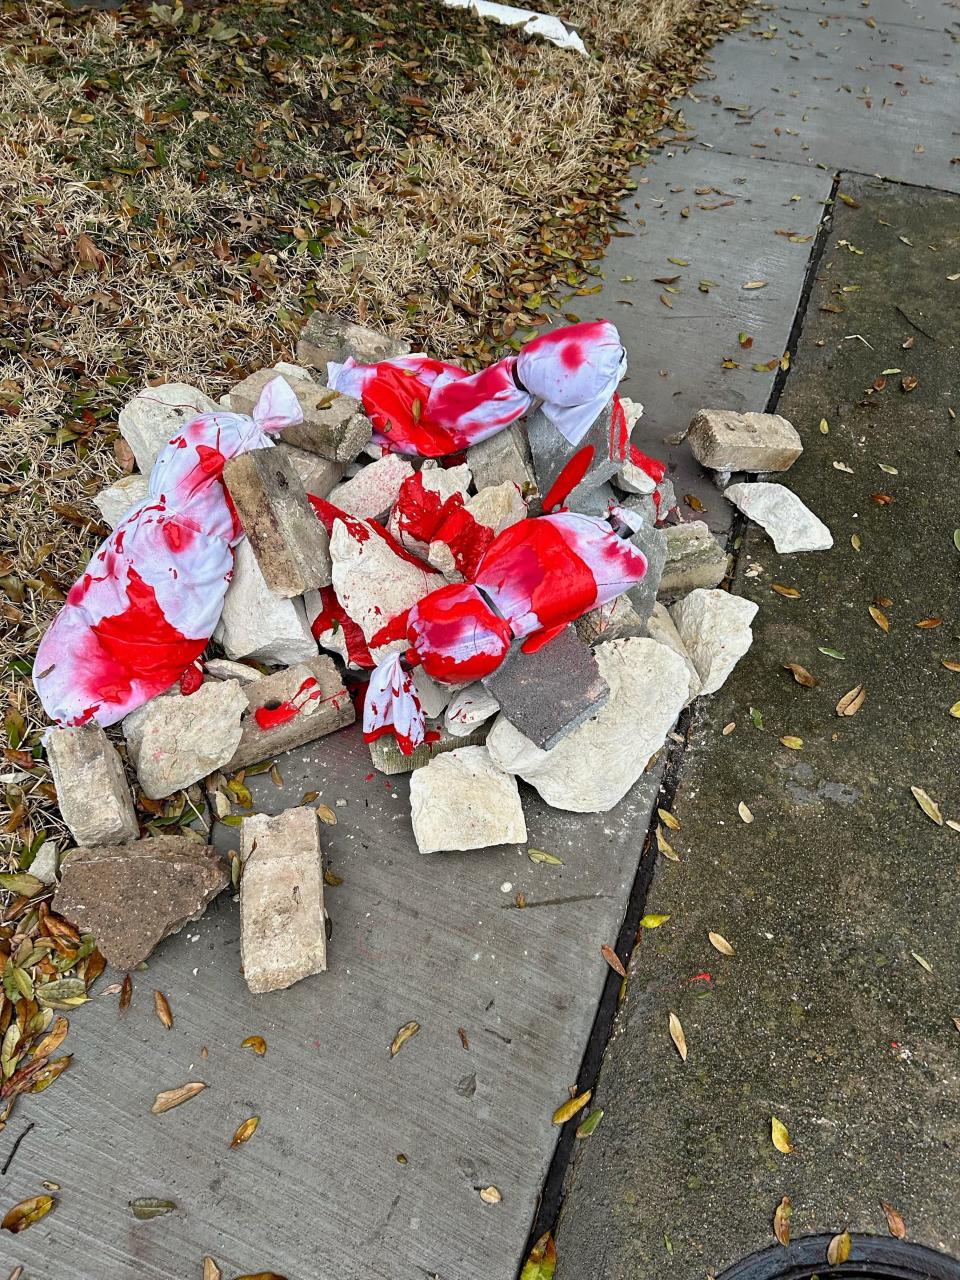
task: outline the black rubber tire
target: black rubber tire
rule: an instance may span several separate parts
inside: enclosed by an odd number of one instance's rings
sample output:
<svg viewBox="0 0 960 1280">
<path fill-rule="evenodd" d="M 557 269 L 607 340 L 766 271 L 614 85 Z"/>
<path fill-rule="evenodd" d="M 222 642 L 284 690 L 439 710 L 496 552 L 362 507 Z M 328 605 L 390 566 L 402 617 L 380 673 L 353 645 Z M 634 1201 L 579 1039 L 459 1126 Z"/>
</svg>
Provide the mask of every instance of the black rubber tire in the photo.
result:
<svg viewBox="0 0 960 1280">
<path fill-rule="evenodd" d="M 722 1273 L 718 1280 L 815 1280 L 830 1280 L 834 1277 L 861 1277 L 879 1280 L 960 1280 L 960 1263 L 952 1256 L 921 1245 L 880 1236 L 853 1234 L 851 1255 L 845 1263 L 831 1267 L 826 1260 L 827 1247 L 832 1237 L 828 1233 L 797 1238 L 786 1247 L 776 1245 L 749 1256 Z"/>
</svg>

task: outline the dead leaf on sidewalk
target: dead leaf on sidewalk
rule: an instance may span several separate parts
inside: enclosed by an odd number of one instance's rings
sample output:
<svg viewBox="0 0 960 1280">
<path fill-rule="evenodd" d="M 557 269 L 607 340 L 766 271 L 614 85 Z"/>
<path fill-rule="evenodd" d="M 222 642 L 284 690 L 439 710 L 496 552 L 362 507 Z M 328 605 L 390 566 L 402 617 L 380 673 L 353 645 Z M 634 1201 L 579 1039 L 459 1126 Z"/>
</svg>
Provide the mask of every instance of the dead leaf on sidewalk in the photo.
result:
<svg viewBox="0 0 960 1280">
<path fill-rule="evenodd" d="M 777 1150 L 784 1154 L 790 1154 L 793 1150 L 787 1127 L 774 1115 L 771 1119 L 771 1139 L 773 1144 Z"/>
<path fill-rule="evenodd" d="M 791 1202 L 789 1196 L 784 1196 L 777 1208 L 774 1215 L 773 1225 L 775 1237 L 781 1245 L 786 1246 L 790 1243 L 790 1221 L 792 1214 Z"/>
<path fill-rule="evenodd" d="M 245 1143 L 251 1138 L 259 1125 L 260 1117 L 255 1115 L 250 1117 L 239 1125 L 230 1143 L 230 1147 L 232 1148 Z"/>
<path fill-rule="evenodd" d="M 156 1015 L 166 1029 L 171 1029 L 173 1025 L 173 1015 L 168 1001 L 164 994 L 158 990 L 154 990 L 154 1003 Z"/>
<path fill-rule="evenodd" d="M 222 1272 L 212 1257 L 205 1256 L 203 1260 L 203 1265 L 202 1280 L 222 1280 Z"/>
<path fill-rule="evenodd" d="M 834 1266 L 841 1265 L 849 1259 L 852 1247 L 852 1241 L 849 1231 L 844 1232 L 834 1236 L 829 1243 L 826 1255 L 829 1265 Z"/>
<path fill-rule="evenodd" d="M 0 1228 L 15 1234 L 19 1233 L 33 1225 L 46 1215 L 55 1205 L 55 1199 L 48 1195 L 40 1195 L 22 1201 L 12 1207 L 5 1215 L 0 1223 Z"/>
<path fill-rule="evenodd" d="M 783 663 L 783 667 L 791 672 L 795 681 L 802 686 L 810 688 L 818 686 L 819 682 L 815 677 L 800 664 L 792 662 Z"/>
<path fill-rule="evenodd" d="M 655 835 L 658 851 L 671 861 L 680 862 L 679 856 L 663 835 L 662 828 L 658 825 L 656 829 Z"/>
<path fill-rule="evenodd" d="M 561 1125 L 565 1123 L 585 1107 L 592 1097 L 592 1090 L 586 1090 L 562 1104 L 553 1112 L 552 1121 L 553 1125 Z"/>
<path fill-rule="evenodd" d="M 918 804 L 925 814 L 936 824 L 942 826 L 943 822 L 942 814 L 937 804 L 931 798 L 926 791 L 919 787 L 911 786 L 911 791 Z"/>
<path fill-rule="evenodd" d="M 626 971 L 622 963 L 614 950 L 608 944 L 603 944 L 600 949 L 601 955 L 612 970 L 622 977 L 626 977 Z"/>
<path fill-rule="evenodd" d="M 886 1218 L 889 1230 L 891 1235 L 898 1239 L 906 1239 L 907 1231 L 903 1217 L 893 1206 L 886 1202 L 881 1200 L 880 1203 Z"/>
<path fill-rule="evenodd" d="M 151 1108 L 152 1114 L 161 1114 L 191 1099 L 208 1086 L 202 1082 L 189 1082 L 179 1087 L 158 1093 Z"/>
<path fill-rule="evenodd" d="M 754 821 L 753 815 L 746 803 L 741 801 L 738 806 L 738 812 L 741 819 L 744 823 L 749 824 Z"/>
<path fill-rule="evenodd" d="M 650 929 L 654 929 L 659 927 L 670 919 L 670 914 L 659 914 L 652 913 L 644 915 L 640 920 L 639 924 L 641 928 Z"/>
<path fill-rule="evenodd" d="M 410 1021 L 399 1028 L 390 1045 L 390 1054 L 391 1058 L 395 1056 L 407 1041 L 418 1033 L 421 1028 L 419 1023 L 415 1021 Z"/>
<path fill-rule="evenodd" d="M 258 1056 L 263 1056 L 267 1050 L 267 1044 L 263 1037 L 258 1035 L 252 1035 L 245 1038 L 241 1043 L 241 1047 L 250 1049 Z"/>
<path fill-rule="evenodd" d="M 835 711 L 838 716 L 851 717 L 861 709 L 865 700 L 866 692 L 864 684 L 859 684 L 842 696 L 836 705 Z"/>
<path fill-rule="evenodd" d="M 879 628 L 885 633 L 889 633 L 889 629 L 890 625 L 888 617 L 879 608 L 874 605 L 869 605 L 868 610 L 871 617 Z"/>
<path fill-rule="evenodd" d="M 711 944 L 720 954 L 730 957 L 735 956 L 736 952 L 734 948 L 723 935 L 717 932 L 708 932 L 708 938 Z"/>
<path fill-rule="evenodd" d="M 501 1203 L 502 1199 L 502 1194 L 495 1185 L 489 1185 L 480 1189 L 479 1194 L 482 1201 L 487 1204 L 492 1205 Z"/>
<path fill-rule="evenodd" d="M 678 1017 L 671 1011 L 669 1015 L 669 1032 L 675 1046 L 682 1060 L 686 1062 L 688 1054 L 687 1046 L 684 1031 L 681 1023 Z"/>
</svg>

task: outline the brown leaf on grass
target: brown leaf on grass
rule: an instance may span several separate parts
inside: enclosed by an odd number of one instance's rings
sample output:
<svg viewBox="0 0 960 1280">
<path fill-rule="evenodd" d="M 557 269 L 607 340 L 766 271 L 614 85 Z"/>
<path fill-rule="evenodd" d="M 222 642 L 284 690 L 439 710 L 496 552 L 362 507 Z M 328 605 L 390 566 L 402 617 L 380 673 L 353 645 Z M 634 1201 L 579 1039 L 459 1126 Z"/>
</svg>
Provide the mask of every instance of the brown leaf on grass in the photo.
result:
<svg viewBox="0 0 960 1280">
<path fill-rule="evenodd" d="M 771 1140 L 776 1149 L 784 1154 L 790 1154 L 793 1150 L 787 1127 L 777 1117 L 771 1116 Z"/>
<path fill-rule="evenodd" d="M 396 1056 L 405 1043 L 419 1032 L 421 1028 L 419 1023 L 415 1021 L 410 1021 L 399 1028 L 390 1045 L 390 1054 L 391 1058 Z"/>
<path fill-rule="evenodd" d="M 795 681 L 802 686 L 807 688 L 818 687 L 819 681 L 801 665 L 793 662 L 783 663 L 783 667 L 791 672 Z"/>
<path fill-rule="evenodd" d="M 240 1124 L 234 1134 L 230 1142 L 230 1147 L 232 1148 L 245 1143 L 250 1139 L 258 1127 L 260 1120 L 259 1116 L 253 1115 Z"/>
<path fill-rule="evenodd" d="M 167 1029 L 171 1029 L 173 1025 L 173 1015 L 168 1001 L 165 995 L 159 990 L 154 990 L 154 1006 L 156 1015 L 162 1024 Z"/>
<path fill-rule="evenodd" d="M 885 614 L 879 608 L 874 605 L 869 605 L 868 610 L 871 617 L 879 628 L 885 633 L 889 633 L 889 620 Z"/>
<path fill-rule="evenodd" d="M 836 715 L 846 717 L 853 717 L 864 704 L 866 693 L 864 684 L 859 684 L 842 696 L 836 705 Z"/>
<path fill-rule="evenodd" d="M 730 957 L 735 956 L 736 953 L 734 948 L 727 940 L 724 936 L 717 932 L 708 932 L 708 938 L 711 944 L 720 954 Z"/>
<path fill-rule="evenodd" d="M 267 1044 L 263 1037 L 259 1035 L 252 1035 L 245 1038 L 241 1043 L 241 1047 L 250 1049 L 258 1056 L 263 1056 L 267 1050 Z"/>
<path fill-rule="evenodd" d="M 553 1114 L 551 1122 L 555 1125 L 562 1125 L 585 1108 L 592 1095 L 592 1090 L 586 1090 L 560 1105 Z"/>
<path fill-rule="evenodd" d="M 790 1197 L 784 1195 L 774 1214 L 773 1226 L 775 1237 L 781 1245 L 786 1246 L 790 1243 L 790 1221 L 792 1214 L 792 1209 Z"/>
<path fill-rule="evenodd" d="M 603 944 L 600 949 L 601 954 L 606 962 L 612 970 L 622 977 L 626 977 L 626 971 L 622 963 L 614 950 L 608 944 Z"/>
<path fill-rule="evenodd" d="M 894 1237 L 902 1240 L 906 1238 L 907 1232 L 906 1226 L 902 1215 L 893 1206 L 886 1202 L 881 1200 L 880 1203 L 886 1218 L 890 1234 Z"/>
<path fill-rule="evenodd" d="M 669 1019 L 668 1023 L 670 1036 L 682 1060 L 686 1062 L 688 1054 L 687 1046 L 684 1031 L 681 1023 L 678 1017 L 671 1011 L 669 1014 Z"/>
<path fill-rule="evenodd" d="M 22 1201 L 12 1207 L 5 1215 L 0 1223 L 0 1229 L 7 1230 L 14 1234 L 21 1232 L 33 1225 L 46 1215 L 55 1205 L 55 1199 L 48 1195 L 40 1195 Z"/>
<path fill-rule="evenodd" d="M 942 814 L 938 806 L 923 789 L 915 786 L 911 786 L 911 791 L 918 804 L 928 818 L 939 826 L 943 826 L 943 819 Z"/>
<path fill-rule="evenodd" d="M 829 1265 L 834 1266 L 841 1265 L 849 1259 L 852 1247 L 852 1240 L 848 1230 L 834 1236 L 829 1242 L 826 1255 Z"/>
<path fill-rule="evenodd" d="M 81 265 L 98 269 L 102 268 L 106 262 L 106 256 L 96 245 L 89 235 L 82 233 L 77 236 L 74 246 L 77 258 Z"/>
<path fill-rule="evenodd" d="M 152 1114 L 161 1114 L 191 1099 L 208 1086 L 202 1082 L 189 1082 L 176 1088 L 158 1093 L 151 1108 Z"/>
</svg>

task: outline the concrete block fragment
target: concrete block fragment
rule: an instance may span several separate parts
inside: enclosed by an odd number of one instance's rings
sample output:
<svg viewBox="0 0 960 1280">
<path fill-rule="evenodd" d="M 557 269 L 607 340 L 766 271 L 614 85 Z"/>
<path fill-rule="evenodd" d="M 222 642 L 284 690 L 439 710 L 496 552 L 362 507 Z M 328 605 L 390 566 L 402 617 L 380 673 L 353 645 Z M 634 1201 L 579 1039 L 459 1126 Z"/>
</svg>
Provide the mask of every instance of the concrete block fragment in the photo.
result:
<svg viewBox="0 0 960 1280">
<path fill-rule="evenodd" d="M 160 450 L 188 423 L 200 414 L 215 411 L 218 407 L 216 402 L 199 390 L 184 383 L 173 382 L 144 388 L 120 411 L 118 422 L 120 432 L 133 451 L 139 471 L 145 476 L 149 476 Z"/>
<path fill-rule="evenodd" d="M 410 344 L 333 315 L 322 314 L 315 311 L 310 316 L 301 332 L 297 347 L 297 358 L 302 364 L 320 372 L 326 377 L 328 362 L 341 362 L 351 356 L 360 363 L 370 363 L 399 357 L 410 353 Z"/>
<path fill-rule="evenodd" d="M 622 465 L 614 478 L 614 484 L 623 492 L 635 494 L 652 494 L 656 486 L 655 481 L 640 468 L 627 460 Z M 621 396 L 620 400 L 626 419 L 628 440 L 632 435 L 633 430 L 643 411 L 640 404 L 625 396 Z"/>
<path fill-rule="evenodd" d="M 703 521 L 690 521 L 663 529 L 666 539 L 666 558 L 658 589 L 658 598 L 665 599 L 680 597 L 695 589 L 717 587 L 728 572 L 728 555 Z"/>
<path fill-rule="evenodd" d="M 444 728 L 458 738 L 464 739 L 498 712 L 499 704 L 492 694 L 479 681 L 466 686 L 455 693 L 444 714 Z"/>
<path fill-rule="evenodd" d="M 332 579 L 328 534 L 308 502 L 304 488 L 290 462 L 275 448 L 248 451 L 230 460 L 224 469 L 224 482 L 243 525 L 247 540 L 270 590 L 284 598 L 299 596 L 307 589 L 328 585 Z"/>
<path fill-rule="evenodd" d="M 244 538 L 234 549 L 234 574 L 226 592 L 222 613 L 213 637 L 230 659 L 246 658 L 272 665 L 287 665 L 308 660 L 317 655 L 318 647 L 309 627 L 303 601 L 299 599 L 285 599 L 273 593 L 267 585 L 249 542 Z"/>
<path fill-rule="evenodd" d="M 433 759 L 428 766 L 415 773 L 410 784 L 411 815 L 414 834 L 421 853 L 477 849 L 527 841 L 527 831 L 516 779 L 496 768 L 484 746 L 463 746 Z"/>
<path fill-rule="evenodd" d="M 362 412 L 359 401 L 332 391 L 316 383 L 298 378 L 285 378 L 295 395 L 303 414 L 303 422 L 285 429 L 279 436 L 283 442 L 345 464 L 355 459 L 372 437 L 372 427 Z M 251 375 L 231 390 L 230 397 L 234 411 L 250 414 L 264 387 L 279 374 L 269 368 Z"/>
<path fill-rule="evenodd" d="M 159 942 L 203 914 L 208 904 L 231 883 L 228 867 L 212 847 L 184 836 L 158 836 L 116 846 L 79 847 L 65 853 L 61 866 L 61 882 L 53 901 L 53 909 L 83 932 L 93 933 L 102 954 L 116 968 L 129 970 L 146 960 Z"/>
<path fill-rule="evenodd" d="M 532 653 L 524 653 L 520 642 L 515 642 L 503 663 L 481 681 L 500 706 L 502 715 L 521 733 L 542 750 L 550 750 L 603 707 L 610 695 L 610 688 L 600 674 L 594 653 L 579 638 L 574 627 L 569 625 L 546 645 Z"/>
<path fill-rule="evenodd" d="M 643 554 L 647 561 L 647 572 L 638 584 L 626 593 L 637 613 L 645 621 L 650 615 L 656 602 L 659 587 L 667 558 L 668 545 L 665 531 L 646 524 L 629 539 Z"/>
<path fill-rule="evenodd" d="M 244 688 L 239 681 L 208 681 L 187 697 L 175 691 L 151 700 L 124 718 L 122 724 L 128 755 L 145 794 L 152 799 L 162 799 L 187 786 L 226 764 L 234 754 L 241 739 L 241 718 L 248 705 Z"/>
<path fill-rule="evenodd" d="M 236 679 L 245 684 L 264 679 L 264 674 L 255 668 L 240 662 L 222 658 L 211 658 L 205 660 L 204 665 L 205 674 L 215 679 Z"/>
<path fill-rule="evenodd" d="M 241 840 L 241 957 L 245 980 L 252 993 L 263 993 L 285 988 L 306 977 L 326 970 L 326 935 L 322 859 L 319 825 L 315 811 L 307 806 L 287 810 L 273 817 L 263 814 L 252 815 L 243 822 Z"/>
<path fill-rule="evenodd" d="M 221 768 L 229 772 L 278 755 L 328 734 L 353 722 L 356 712 L 335 663 L 327 655 L 318 655 L 309 661 L 272 674 L 243 687 L 246 704 L 241 714 L 241 735 L 234 752 Z"/>
<path fill-rule="evenodd" d="M 478 490 L 487 487 L 497 486 L 509 480 L 517 485 L 525 498 L 530 498 L 537 493 L 537 482 L 525 429 L 520 424 L 513 424 L 496 434 L 470 447 L 467 452 L 467 462 Z"/>
<path fill-rule="evenodd" d="M 292 446 L 281 441 L 275 447 L 288 458 L 301 481 L 307 494 L 320 498 L 327 498 L 332 490 L 339 484 L 343 476 L 344 464 L 322 457 L 318 454 Z"/>
<path fill-rule="evenodd" d="M 794 463 L 803 451 L 801 439 L 791 423 L 780 415 L 754 412 L 741 413 L 729 410 L 701 409 L 691 422 L 687 438 L 692 453 L 702 466 L 716 471 L 777 472 L 785 471 Z"/>
<path fill-rule="evenodd" d="M 832 534 L 828 528 L 802 501 L 796 494 L 781 484 L 763 482 L 734 484 L 724 491 L 724 497 L 735 504 L 745 515 L 763 528 L 771 538 L 778 553 L 787 554 L 796 552 L 826 550 L 833 546 Z"/>
<path fill-rule="evenodd" d="M 749 650 L 753 637 L 750 624 L 758 609 L 756 603 L 720 590 L 697 589 L 673 606 L 670 612 L 681 641 L 696 669 L 701 682 L 700 694 L 710 694 L 721 687 L 739 660 Z"/>
<path fill-rule="evenodd" d="M 583 615 L 574 624 L 577 634 L 584 643 L 593 646 L 599 642 L 646 634 L 646 621 L 634 607 L 628 594 L 624 594 L 598 609 L 594 609 Z"/>
<path fill-rule="evenodd" d="M 141 503 L 146 499 L 149 489 L 149 476 L 134 473 L 123 477 L 112 485 L 104 489 L 93 498 L 93 502 L 100 510 L 106 523 L 115 528 L 133 506 Z"/>
<path fill-rule="evenodd" d="M 454 686 L 439 683 L 427 675 L 421 665 L 413 670 L 413 680 L 416 694 L 426 718 L 433 720 L 443 715 L 444 710 L 454 693 Z"/>
<path fill-rule="evenodd" d="M 684 659 L 689 677 L 689 691 L 684 705 L 688 705 L 701 691 L 701 681 L 697 670 L 681 639 L 668 609 L 663 603 L 656 603 L 646 623 L 646 634 L 651 638 L 668 647 Z"/>
<path fill-rule="evenodd" d="M 612 400 L 600 413 L 578 444 L 570 444 L 541 410 L 535 410 L 526 420 L 527 434 L 539 491 L 545 506 L 550 498 L 550 491 L 566 467 L 575 457 L 586 466 L 581 479 L 571 489 L 564 503 L 574 509 L 573 505 L 581 496 L 578 491 L 594 489 L 611 479 L 621 467 L 621 462 L 611 449 L 613 404 Z"/>
<path fill-rule="evenodd" d="M 44 737 L 44 744 L 51 769 L 61 815 L 78 845 L 91 846 L 120 844 L 137 839 L 140 829 L 120 755 L 98 725 L 90 724 L 85 726 L 50 729 Z"/>
<path fill-rule="evenodd" d="M 276 373 L 283 375 L 287 380 L 294 379 L 300 379 L 309 381 L 313 380 L 310 370 L 302 365 L 283 361 L 279 361 L 274 364 L 273 369 Z"/>
<path fill-rule="evenodd" d="M 372 519 L 380 521 L 389 513 L 397 499 L 401 486 L 405 480 L 414 474 L 414 469 L 407 459 L 397 454 L 387 453 L 378 460 L 360 468 L 355 475 L 336 486 L 329 495 L 329 501 L 341 510 L 362 519 Z"/>
<path fill-rule="evenodd" d="M 408 756 L 403 754 L 392 735 L 384 735 L 368 744 L 373 765 L 380 772 L 389 776 L 416 771 L 426 766 L 437 756 L 467 745 L 481 745 L 486 739 L 489 727 L 486 723 L 475 724 L 465 735 L 455 734 L 439 722 L 427 721 L 427 731 L 439 734 L 438 740 L 424 743 Z"/>
</svg>

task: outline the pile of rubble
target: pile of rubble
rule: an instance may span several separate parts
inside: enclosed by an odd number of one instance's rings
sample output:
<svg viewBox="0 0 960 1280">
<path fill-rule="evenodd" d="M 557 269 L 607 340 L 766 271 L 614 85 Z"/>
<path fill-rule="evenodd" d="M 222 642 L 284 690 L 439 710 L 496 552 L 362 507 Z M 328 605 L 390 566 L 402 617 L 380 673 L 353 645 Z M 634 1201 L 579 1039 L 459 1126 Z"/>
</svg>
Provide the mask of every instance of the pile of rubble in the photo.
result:
<svg viewBox="0 0 960 1280">
<path fill-rule="evenodd" d="M 553 807 L 578 812 L 607 811 L 624 798 L 692 698 L 718 690 L 751 642 L 756 604 L 718 589 L 728 570 L 728 555 L 703 522 L 682 522 L 670 482 L 611 456 L 612 401 L 577 446 L 571 446 L 539 412 L 487 439 L 448 466 L 381 452 L 360 403 L 323 385 L 328 361 L 378 361 L 408 353 L 409 347 L 360 327 L 313 316 L 300 339 L 297 365 L 282 363 L 246 378 L 220 404 L 248 415 L 267 382 L 282 376 L 297 395 L 304 421 L 282 432 L 278 446 L 242 454 L 226 464 L 224 482 L 244 529 L 219 625 L 202 673 L 128 714 L 122 724 L 126 757 L 147 800 L 158 801 L 203 781 L 216 818 L 232 812 L 226 776 L 354 723 L 358 647 L 376 659 L 405 642 L 382 637 L 383 625 L 438 587 L 462 580 L 447 542 L 419 543 L 404 525 L 404 495 L 413 484 L 444 499 L 457 492 L 475 521 L 495 534 L 542 511 L 541 503 L 576 450 L 592 444 L 592 461 L 565 503 L 570 510 L 601 516 L 617 503 L 640 515 L 634 541 L 649 562 L 645 579 L 612 604 L 583 616 L 535 653 L 516 647 L 495 673 L 467 686 L 442 686 L 416 670 L 416 690 L 427 718 L 427 741 L 409 756 L 387 735 L 369 743 L 374 766 L 384 774 L 409 773 L 413 832 L 422 853 L 521 843 L 527 839 L 519 778 Z M 50 729 L 46 743 L 63 817 L 79 846 L 64 855 L 54 909 L 96 938 L 108 962 L 134 968 L 166 936 L 198 916 L 231 881 L 231 869 L 200 836 L 141 836 L 122 757 L 99 726 Z M 316 811 L 302 805 L 273 817 L 255 814 L 242 820 L 240 897 L 245 980 L 256 993 L 283 987 L 326 966 L 322 852 Z M 120 428 L 140 468 L 95 499 L 106 520 L 114 526 L 145 494 L 156 455 L 193 416 L 219 407 L 194 387 L 174 383 L 143 390 L 121 413 Z M 689 443 L 696 458 L 725 482 L 732 472 L 770 473 L 786 470 L 802 451 L 791 424 L 774 415 L 702 411 L 690 426 Z M 829 547 L 831 535 L 782 484 L 732 484 L 725 495 L 771 532 L 780 551 Z M 319 520 L 308 495 L 327 501 L 343 517 Z M 623 400 L 629 432 L 640 408 Z"/>
</svg>

